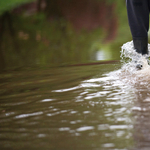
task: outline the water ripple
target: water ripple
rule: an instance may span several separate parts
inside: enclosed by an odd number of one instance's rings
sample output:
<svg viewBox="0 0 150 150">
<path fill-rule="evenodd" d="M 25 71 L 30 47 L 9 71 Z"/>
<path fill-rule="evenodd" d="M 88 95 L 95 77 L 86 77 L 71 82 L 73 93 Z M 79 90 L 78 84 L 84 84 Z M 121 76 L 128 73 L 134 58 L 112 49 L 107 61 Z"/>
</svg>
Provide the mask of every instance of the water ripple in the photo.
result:
<svg viewBox="0 0 150 150">
<path fill-rule="evenodd" d="M 22 114 L 15 117 L 17 119 L 24 118 L 32 116 L 37 116 L 43 114 L 43 112 L 33 112 L 35 113 L 26 114 Z"/>
<path fill-rule="evenodd" d="M 94 128 L 93 126 L 84 126 L 86 127 L 81 127 L 75 130 L 78 132 L 81 132 L 91 130 L 95 129 Z"/>
</svg>

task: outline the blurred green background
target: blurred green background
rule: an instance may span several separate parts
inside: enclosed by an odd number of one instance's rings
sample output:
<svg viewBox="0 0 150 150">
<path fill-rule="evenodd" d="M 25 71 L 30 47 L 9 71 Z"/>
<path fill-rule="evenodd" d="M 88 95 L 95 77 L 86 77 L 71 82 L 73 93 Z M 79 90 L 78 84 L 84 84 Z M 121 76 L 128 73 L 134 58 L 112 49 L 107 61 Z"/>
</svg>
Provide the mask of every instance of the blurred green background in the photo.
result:
<svg viewBox="0 0 150 150">
<path fill-rule="evenodd" d="M 131 36 L 128 24 L 126 10 L 126 5 L 124 0 L 75 0 L 21 0 L 0 0 L 0 71 L 25 67 L 47 67 L 64 66 L 90 63 L 109 60 L 119 60 L 121 47 L 126 42 L 131 40 Z"/>
</svg>

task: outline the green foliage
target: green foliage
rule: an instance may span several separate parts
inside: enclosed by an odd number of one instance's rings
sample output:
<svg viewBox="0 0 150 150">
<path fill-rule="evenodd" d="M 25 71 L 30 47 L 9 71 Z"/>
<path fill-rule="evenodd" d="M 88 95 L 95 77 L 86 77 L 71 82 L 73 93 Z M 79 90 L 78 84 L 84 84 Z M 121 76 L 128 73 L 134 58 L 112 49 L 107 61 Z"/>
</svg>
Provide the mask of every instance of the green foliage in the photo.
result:
<svg viewBox="0 0 150 150">
<path fill-rule="evenodd" d="M 130 29 L 128 23 L 127 13 L 125 0 L 115 0 L 117 1 L 116 4 L 116 13 L 118 17 L 118 28 L 119 26 L 118 31 L 118 37 L 121 38 L 117 40 L 120 40 L 122 42 L 127 42 L 125 41 L 130 40 L 131 36 Z"/>
<path fill-rule="evenodd" d="M 13 17 L 15 31 L 16 33 L 15 37 L 12 38 L 9 32 L 5 32 L 5 35 L 3 41 L 7 41 L 7 44 L 4 42 L 3 48 L 5 49 L 5 60 L 7 68 L 13 68 L 13 66 L 18 67 L 24 66 L 24 64 L 28 64 L 29 66 L 33 66 L 37 65 L 42 67 L 43 66 L 60 66 L 71 64 L 81 63 L 85 63 L 89 61 L 91 54 L 95 49 L 99 49 L 103 40 L 105 35 L 100 28 L 97 29 L 91 32 L 83 30 L 79 33 L 77 33 L 69 22 L 63 19 L 61 19 L 49 22 L 46 19 L 44 14 L 40 13 L 32 16 L 26 17 L 17 16 Z M 94 48 L 93 45 L 97 45 Z M 17 45 L 14 44 L 17 43 Z"/>
<path fill-rule="evenodd" d="M 19 5 L 23 4 L 34 1 L 36 0 L 0 0 L 0 15 L 4 13 L 5 11 L 9 11 L 15 8 L 16 7 L 21 6 Z"/>
<path fill-rule="evenodd" d="M 103 43 L 106 36 L 105 32 L 102 28 L 98 28 L 89 32 L 90 31 L 83 30 L 79 33 L 75 31 L 71 24 L 63 18 L 56 19 L 49 21 L 48 20 L 45 13 L 41 13 L 33 14 L 30 16 L 26 16 L 20 15 L 12 17 L 13 23 L 13 27 L 16 34 L 13 38 L 10 34 L 10 31 L 6 29 L 3 39 L 3 48 L 6 66 L 12 67 L 15 66 L 22 66 L 25 64 L 29 64 L 29 66 L 33 65 L 38 64 L 38 66 L 43 66 L 47 65 L 54 66 L 70 64 L 83 63 L 87 62 L 91 59 L 91 55 L 95 52 L 99 50 L 103 50 L 105 54 L 111 54 L 111 59 L 119 58 L 120 53 L 119 53 L 121 45 L 129 40 L 130 32 L 127 19 L 126 9 L 125 2 L 120 0 L 113 1 L 107 0 L 108 4 L 113 2 L 116 6 L 116 14 L 118 18 L 118 34 L 116 40 L 109 44 Z M 4 5 L 5 7 L 5 11 L 13 8 L 21 4 L 32 0 L 10 0 L 9 5 L 6 2 L 5 6 L 0 0 L 0 6 Z M 1 6 L 0 10 L 2 13 L 2 8 Z"/>
</svg>

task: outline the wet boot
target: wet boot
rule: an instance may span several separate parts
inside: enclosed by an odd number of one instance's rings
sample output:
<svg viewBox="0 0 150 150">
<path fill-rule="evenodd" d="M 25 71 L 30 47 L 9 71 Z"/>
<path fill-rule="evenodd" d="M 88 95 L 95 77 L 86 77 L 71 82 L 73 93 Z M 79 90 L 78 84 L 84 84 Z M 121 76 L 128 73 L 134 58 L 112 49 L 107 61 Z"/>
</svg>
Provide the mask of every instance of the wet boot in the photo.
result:
<svg viewBox="0 0 150 150">
<path fill-rule="evenodd" d="M 147 37 L 141 38 L 134 38 L 133 36 L 133 41 L 134 47 L 137 53 L 139 53 L 143 55 L 146 54 L 148 54 L 148 38 Z"/>
<path fill-rule="evenodd" d="M 136 52 L 143 55 L 148 54 L 148 38 L 147 37 L 141 38 L 133 37 L 133 41 L 134 47 L 136 51 Z M 140 62 L 139 64 L 137 59 L 136 64 L 137 64 L 136 67 L 138 70 L 142 69 L 143 66 Z"/>
</svg>

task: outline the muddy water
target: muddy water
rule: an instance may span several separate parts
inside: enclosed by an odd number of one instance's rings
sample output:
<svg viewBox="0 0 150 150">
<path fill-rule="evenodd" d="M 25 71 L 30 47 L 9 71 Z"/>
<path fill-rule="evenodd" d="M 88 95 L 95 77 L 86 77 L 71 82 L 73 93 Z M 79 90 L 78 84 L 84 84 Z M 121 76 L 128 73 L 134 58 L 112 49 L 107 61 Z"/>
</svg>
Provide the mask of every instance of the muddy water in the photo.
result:
<svg viewBox="0 0 150 150">
<path fill-rule="evenodd" d="M 150 114 L 150 94 L 148 78 L 144 78 L 146 73 L 149 68 L 139 72 L 135 71 L 129 72 L 122 68 L 122 64 L 111 64 L 70 67 L 35 69 L 20 70 L 2 73 L 0 77 L 0 148 L 3 150 L 9 149 L 14 150 L 24 150 L 28 149 L 35 150 L 85 150 L 121 150 L 136 149 L 141 150 L 146 149 L 150 149 Z"/>
</svg>

